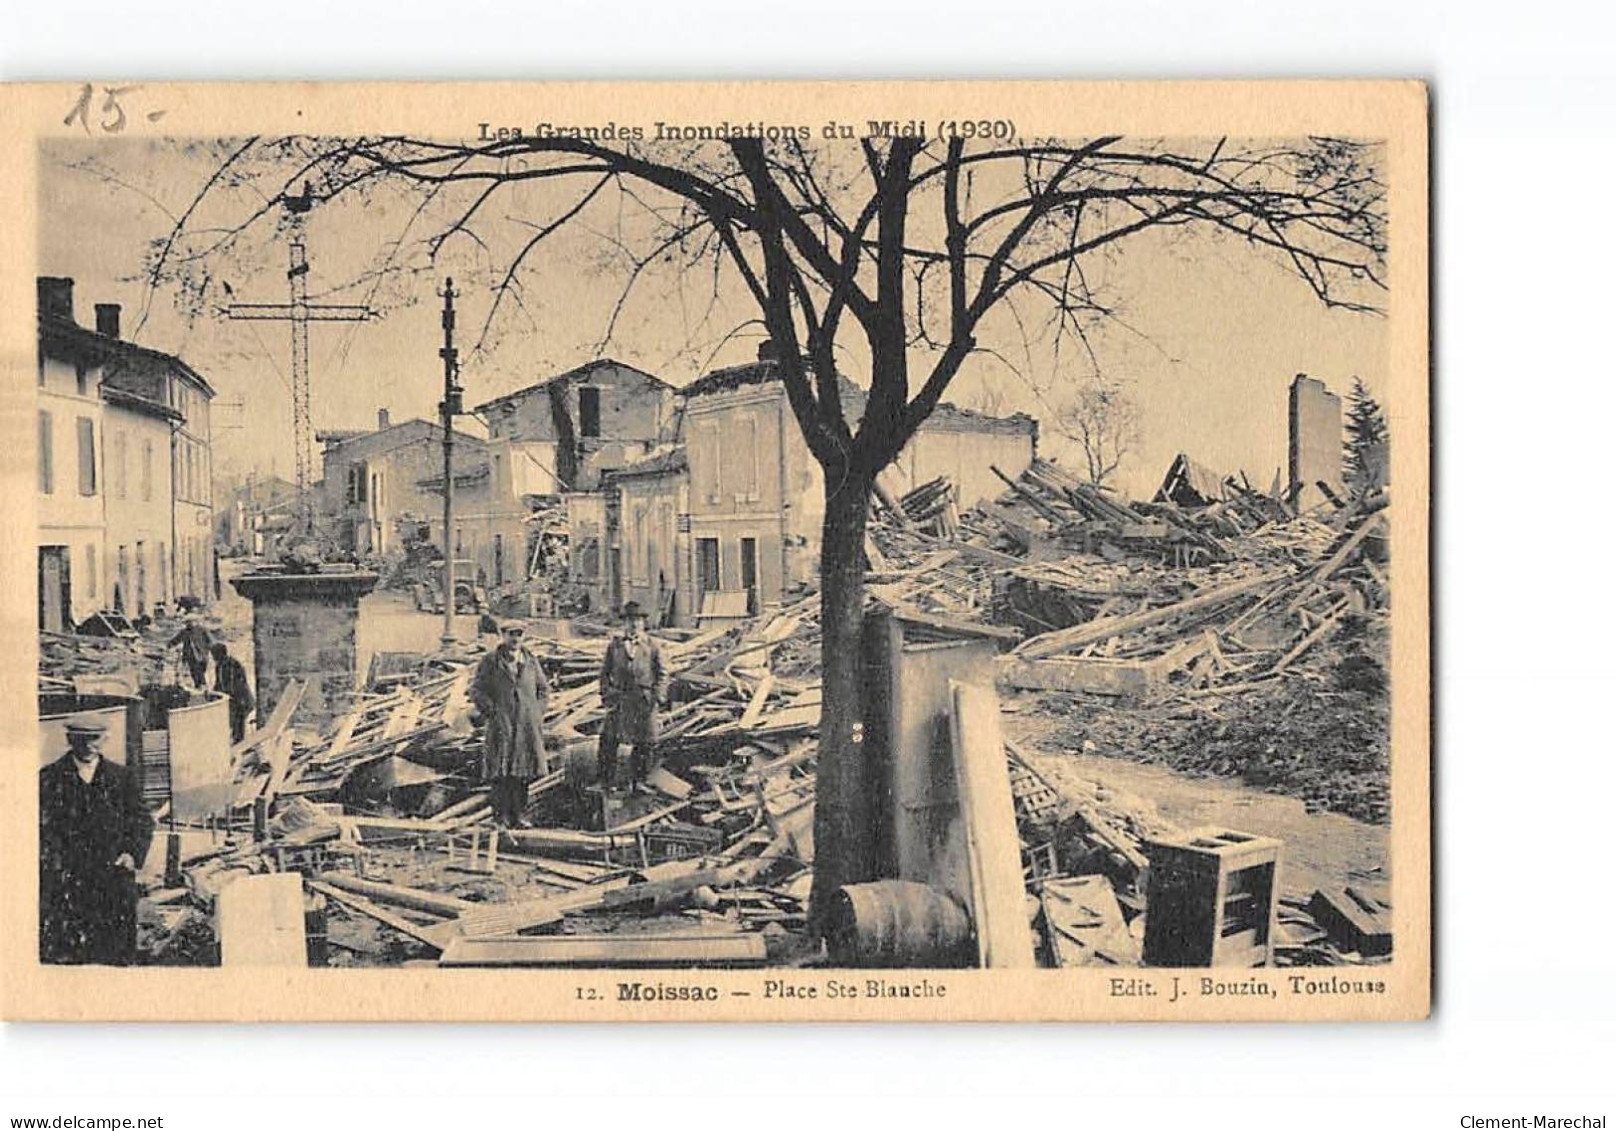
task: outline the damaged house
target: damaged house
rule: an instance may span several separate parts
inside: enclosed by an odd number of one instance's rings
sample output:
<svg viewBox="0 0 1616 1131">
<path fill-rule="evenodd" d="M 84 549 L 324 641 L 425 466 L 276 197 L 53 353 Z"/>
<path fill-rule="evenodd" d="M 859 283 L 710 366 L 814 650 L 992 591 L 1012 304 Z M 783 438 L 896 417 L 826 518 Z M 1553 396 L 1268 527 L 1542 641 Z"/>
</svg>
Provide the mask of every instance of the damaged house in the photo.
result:
<svg viewBox="0 0 1616 1131">
<path fill-rule="evenodd" d="M 576 556 L 583 547 L 575 528 L 575 578 L 591 581 L 596 599 L 614 608 L 632 598 L 651 611 L 654 622 L 679 624 L 743 618 L 816 581 L 824 499 L 822 470 L 802 439 L 768 342 L 755 362 L 711 371 L 679 391 L 680 408 L 672 443 L 604 474 L 604 492 L 585 519 L 602 531 L 602 551 L 579 567 Z M 993 466 L 1014 477 L 1030 466 L 1037 452 L 1037 422 L 1024 414 L 998 418 L 943 403 L 882 477 L 896 494 L 943 477 L 956 486 L 958 506 L 968 507 L 1003 490 Z M 843 402 L 853 420 L 862 414 L 866 391 L 843 378 Z"/>
<path fill-rule="evenodd" d="M 379 412 L 376 431 L 321 432 L 323 468 L 322 512 L 340 549 L 355 555 L 391 556 L 401 554 L 408 542 L 428 542 L 442 546 L 443 432 L 441 424 L 419 419 L 392 424 L 385 409 Z M 454 437 L 456 510 L 453 542 L 455 559 L 476 562 L 481 583 L 497 584 L 520 576 L 525 555 L 524 508 L 512 485 L 513 457 L 504 441 L 485 441 L 457 430 Z"/>
<path fill-rule="evenodd" d="M 491 438 L 507 440 L 524 465 L 520 476 L 534 480 L 524 486 L 524 493 L 543 494 L 597 490 L 604 471 L 622 466 L 660 441 L 673 411 L 673 388 L 657 377 L 612 359 L 599 359 L 479 405 L 473 412 L 487 424 Z"/>
</svg>

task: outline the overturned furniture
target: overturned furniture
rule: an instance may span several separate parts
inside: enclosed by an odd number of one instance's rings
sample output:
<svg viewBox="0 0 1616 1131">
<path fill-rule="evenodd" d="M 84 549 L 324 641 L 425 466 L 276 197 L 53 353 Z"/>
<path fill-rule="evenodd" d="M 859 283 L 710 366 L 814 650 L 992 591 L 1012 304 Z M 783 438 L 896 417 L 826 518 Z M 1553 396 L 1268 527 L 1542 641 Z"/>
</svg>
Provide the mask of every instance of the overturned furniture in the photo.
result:
<svg viewBox="0 0 1616 1131">
<path fill-rule="evenodd" d="M 1144 965 L 1166 967 L 1246 967 L 1272 965 L 1275 948 L 1278 883 L 1281 843 L 1274 839 L 1218 828 L 1201 828 L 1147 845 L 1151 865 L 1144 945 Z"/>
</svg>

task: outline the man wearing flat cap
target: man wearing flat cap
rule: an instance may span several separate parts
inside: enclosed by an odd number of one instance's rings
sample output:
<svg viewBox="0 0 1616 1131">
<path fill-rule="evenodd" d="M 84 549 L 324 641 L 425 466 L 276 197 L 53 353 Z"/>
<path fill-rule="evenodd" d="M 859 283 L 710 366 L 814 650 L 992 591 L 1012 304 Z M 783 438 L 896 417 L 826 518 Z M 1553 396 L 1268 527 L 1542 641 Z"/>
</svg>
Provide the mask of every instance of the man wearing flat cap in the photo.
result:
<svg viewBox="0 0 1616 1131">
<path fill-rule="evenodd" d="M 471 702 L 486 722 L 482 769 L 495 824 L 500 827 L 520 827 L 527 802 L 527 786 L 540 775 L 545 762 L 542 726 L 549 686 L 539 662 L 521 645 L 526 625 L 514 619 L 501 623 L 501 643 L 481 659 L 470 689 Z"/>
<path fill-rule="evenodd" d="M 135 961 L 137 888 L 135 874 L 150 846 L 155 826 L 142 798 L 135 773 L 101 756 L 107 724 L 92 718 L 71 720 L 66 727 L 69 752 L 39 772 L 40 840 L 40 959 L 42 963 L 127 965 Z"/>
<path fill-rule="evenodd" d="M 646 632 L 646 616 L 637 602 L 627 601 L 622 608 L 623 631 L 609 642 L 600 675 L 601 698 L 608 714 L 600 736 L 598 755 L 602 780 L 608 786 L 616 784 L 619 745 L 627 742 L 633 746 L 630 767 L 632 784 L 637 789 L 655 767 L 655 745 L 658 737 L 657 706 L 667 696 L 667 674 L 659 648 Z"/>
</svg>

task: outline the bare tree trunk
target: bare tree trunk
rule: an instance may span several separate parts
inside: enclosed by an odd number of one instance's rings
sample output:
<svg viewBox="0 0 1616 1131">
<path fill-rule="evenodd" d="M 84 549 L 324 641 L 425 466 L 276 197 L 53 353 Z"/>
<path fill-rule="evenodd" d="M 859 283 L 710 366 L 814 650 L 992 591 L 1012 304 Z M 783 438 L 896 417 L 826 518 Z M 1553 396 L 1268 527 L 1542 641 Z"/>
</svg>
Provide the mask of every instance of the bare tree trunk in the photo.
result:
<svg viewBox="0 0 1616 1131">
<path fill-rule="evenodd" d="M 862 701 L 861 631 L 864 596 L 864 542 L 874 478 L 848 476 L 838 489 L 828 489 L 822 535 L 821 580 L 822 646 L 822 710 L 814 819 L 814 869 L 809 923 L 817 929 L 836 891 L 843 885 L 873 879 L 876 859 L 875 828 L 869 813 L 873 786 L 867 759 L 852 740 Z"/>
</svg>

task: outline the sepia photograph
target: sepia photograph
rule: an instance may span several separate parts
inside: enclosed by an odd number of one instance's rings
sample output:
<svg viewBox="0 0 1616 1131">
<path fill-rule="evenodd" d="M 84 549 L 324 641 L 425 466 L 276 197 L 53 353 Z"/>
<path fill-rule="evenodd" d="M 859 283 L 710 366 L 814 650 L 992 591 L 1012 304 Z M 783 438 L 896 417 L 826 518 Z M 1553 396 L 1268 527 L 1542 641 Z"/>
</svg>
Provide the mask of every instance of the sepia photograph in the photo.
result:
<svg viewBox="0 0 1616 1131">
<path fill-rule="evenodd" d="M 907 87 L 912 97 L 627 98 L 464 89 L 435 123 L 425 88 L 368 87 L 364 124 L 285 87 L 230 129 L 203 87 L 95 83 L 33 90 L 32 256 L 8 264 L 9 291 L 35 303 L 30 426 L 13 436 L 12 518 L 35 531 L 28 638 L 9 651 L 10 680 L 35 680 L 38 724 L 12 761 L 8 834 L 37 822 L 37 850 L 11 898 L 37 942 L 8 962 L 102 971 L 108 999 L 32 980 L 27 1015 L 192 1016 L 141 994 L 204 970 L 301 988 L 291 1003 L 199 1006 L 203 1015 L 670 1017 L 1415 1017 L 1430 1001 L 1424 91 L 1406 83 L 1247 87 L 1273 114 L 1159 111 L 1070 124 L 1039 99 Z M 364 1004 L 366 979 L 396 976 L 457 1002 Z"/>
</svg>

